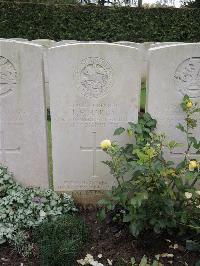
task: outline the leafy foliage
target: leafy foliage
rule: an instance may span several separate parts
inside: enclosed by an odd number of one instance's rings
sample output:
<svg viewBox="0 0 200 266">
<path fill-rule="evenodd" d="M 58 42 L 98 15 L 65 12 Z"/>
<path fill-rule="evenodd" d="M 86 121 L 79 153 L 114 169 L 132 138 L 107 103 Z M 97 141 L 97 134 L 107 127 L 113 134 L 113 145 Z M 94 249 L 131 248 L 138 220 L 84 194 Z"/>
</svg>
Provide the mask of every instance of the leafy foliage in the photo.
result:
<svg viewBox="0 0 200 266">
<path fill-rule="evenodd" d="M 200 8 L 200 0 L 186 0 L 184 1 L 183 2 L 183 3 L 185 7 L 194 8 Z"/>
<path fill-rule="evenodd" d="M 162 266 L 164 265 L 157 260 L 155 260 L 151 263 L 150 264 L 148 258 L 144 255 L 141 260 L 139 264 L 137 264 L 135 259 L 133 256 L 131 259 L 131 266 L 138 266 L 136 265 L 143 266 Z"/>
<path fill-rule="evenodd" d="M 148 9 L 140 8 L 122 7 L 118 8 L 114 7 L 103 7 L 91 5 L 80 6 L 44 4 L 30 3 L 17 3 L 13 1 L 9 2 L 0 2 L 0 38 L 11 38 L 18 37 L 30 39 L 44 38 L 57 40 L 68 39 L 83 40 L 87 41 L 94 40 L 102 40 L 110 42 L 124 40 L 136 42 L 155 41 L 172 41 L 195 42 L 200 41 L 200 36 L 199 32 L 200 24 L 200 20 L 196 19 L 200 16 L 200 9 L 194 9 L 156 8 Z"/>
<path fill-rule="evenodd" d="M 72 211 L 77 211 L 71 198 L 71 197 L 66 194 L 57 195 L 56 193 L 49 189 L 44 191 L 36 188 L 25 188 L 16 183 L 13 178 L 12 174 L 8 173 L 7 169 L 1 166 L 0 169 L 0 244 L 4 243 L 7 241 L 14 245 L 17 250 L 24 255 L 28 255 L 32 249 L 32 245 L 29 241 L 30 239 L 29 232 L 26 230 L 40 225 L 43 220 L 50 220 L 54 217 Z"/>
<path fill-rule="evenodd" d="M 75 258 L 79 253 L 85 241 L 87 234 L 87 230 L 85 225 L 83 221 L 75 216 L 67 214 L 69 215 L 62 215 L 49 222 L 50 221 L 44 221 L 39 227 L 35 228 L 34 233 L 34 237 L 39 248 L 41 261 L 41 265 L 56 266 L 61 266 L 63 265 L 70 266 L 75 264 Z"/>
<path fill-rule="evenodd" d="M 175 148 L 181 145 L 173 141 L 167 142 L 164 134 L 155 133 L 156 121 L 147 113 L 139 120 L 138 124 L 130 123 L 127 132 L 132 141 L 132 143 L 122 147 L 114 141 L 105 151 L 112 158 L 104 163 L 110 167 L 111 172 L 116 179 L 117 186 L 113 188 L 111 192 L 107 193 L 107 197 L 98 203 L 103 207 L 99 215 L 103 219 L 108 211 L 112 216 L 114 221 L 127 224 L 129 225 L 130 232 L 135 236 L 147 230 L 152 230 L 156 233 L 179 231 L 179 233 L 183 233 L 188 230 L 195 231 L 198 235 L 200 232 L 200 191 L 196 191 L 195 185 L 200 178 L 200 163 L 195 159 L 191 158 L 189 150 L 194 149 L 199 155 L 200 141 L 195 138 L 191 131 L 197 127 L 197 121 L 194 116 L 200 112 L 200 110 L 195 102 L 194 104 L 186 94 L 181 104 L 181 107 L 185 114 L 185 124 L 178 124 L 178 128 L 185 134 L 186 138 L 185 152 L 183 154 L 183 161 L 177 166 L 171 161 L 166 161 L 163 154 L 167 148 L 171 153 Z M 126 130 L 118 129 L 115 133 L 121 134 Z"/>
</svg>

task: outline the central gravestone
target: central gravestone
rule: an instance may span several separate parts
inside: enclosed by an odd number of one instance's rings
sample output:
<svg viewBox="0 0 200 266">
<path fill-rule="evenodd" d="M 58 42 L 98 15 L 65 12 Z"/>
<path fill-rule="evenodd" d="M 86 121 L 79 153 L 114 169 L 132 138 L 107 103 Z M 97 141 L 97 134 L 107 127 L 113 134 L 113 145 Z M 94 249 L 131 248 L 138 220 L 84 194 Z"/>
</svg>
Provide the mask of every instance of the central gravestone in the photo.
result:
<svg viewBox="0 0 200 266">
<path fill-rule="evenodd" d="M 179 143 L 186 143 L 185 135 L 180 130 L 176 129 L 176 126 L 179 122 L 185 124 L 183 111 L 180 106 L 181 101 L 186 94 L 195 102 L 200 103 L 200 44 L 177 44 L 173 45 L 155 48 L 149 50 L 149 64 L 148 87 L 148 104 L 147 110 L 158 122 L 158 130 L 165 133 L 169 140 L 174 140 Z M 172 154 L 165 153 L 165 155 L 169 160 L 173 159 L 177 162 L 181 161 L 185 155 L 181 154 L 186 150 L 185 146 L 184 147 L 176 148 Z M 195 118 L 198 120 L 198 126 L 194 133 L 197 139 L 199 139 L 200 133 L 200 118 L 198 113 Z M 190 158 L 191 159 L 197 156 L 191 151 Z"/>
<path fill-rule="evenodd" d="M 114 179 L 109 172 L 109 168 L 101 162 L 107 159 L 106 155 L 100 148 L 100 142 L 104 139 L 109 139 L 113 140 L 113 133 L 116 128 L 122 126 L 127 126 L 127 122 L 132 121 L 136 122 L 138 117 L 138 110 L 140 78 L 139 70 L 141 65 L 138 50 L 134 48 L 113 44 L 88 43 L 73 44 L 52 48 L 49 51 L 48 57 L 49 65 L 49 78 L 51 105 L 53 150 L 54 189 L 58 191 L 96 191 L 109 190 L 114 183 Z M 120 137 L 121 141 L 127 142 L 126 137 Z"/>
</svg>

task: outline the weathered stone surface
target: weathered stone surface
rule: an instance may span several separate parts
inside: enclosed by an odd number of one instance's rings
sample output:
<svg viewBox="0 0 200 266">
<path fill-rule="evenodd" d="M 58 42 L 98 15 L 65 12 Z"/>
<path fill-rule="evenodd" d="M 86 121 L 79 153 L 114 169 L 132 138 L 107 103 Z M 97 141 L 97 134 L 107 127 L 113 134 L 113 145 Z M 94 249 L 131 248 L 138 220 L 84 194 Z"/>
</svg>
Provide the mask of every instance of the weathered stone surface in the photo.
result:
<svg viewBox="0 0 200 266">
<path fill-rule="evenodd" d="M 47 48 L 48 48 L 55 44 L 56 42 L 54 40 L 46 39 L 37 39 L 33 40 L 30 42 L 41 45 Z"/>
<path fill-rule="evenodd" d="M 0 43 L 0 162 L 8 167 L 14 174 L 17 181 L 27 186 L 36 186 L 44 188 L 48 188 L 48 170 L 47 141 L 45 113 L 43 84 L 42 57 L 43 51 L 41 47 L 37 45 L 33 45 L 17 41 L 5 41 L 1 40 Z"/>
<path fill-rule="evenodd" d="M 47 39 L 34 39 L 36 40 L 32 40 L 31 42 L 36 44 L 41 45 L 44 47 L 43 52 L 43 56 L 44 72 L 45 90 L 45 94 L 46 108 L 49 109 L 50 109 L 50 103 L 49 86 L 49 75 L 48 71 L 47 56 L 47 49 L 50 47 L 52 47 L 58 43 L 53 40 Z"/>
<path fill-rule="evenodd" d="M 116 127 L 123 126 L 127 126 L 127 121 L 137 121 L 138 115 L 139 90 L 140 84 L 140 57 L 137 49 L 113 44 L 75 44 L 57 47 L 49 49 L 48 59 L 49 65 L 49 79 L 51 103 L 53 151 L 54 187 L 56 191 L 109 190 L 114 183 L 114 178 L 110 175 L 108 167 L 104 165 L 101 161 L 106 160 L 107 156 L 101 150 L 99 146 L 101 141 L 108 138 L 113 139 L 113 133 Z M 127 142 L 127 137 L 125 136 L 120 138 L 122 142 Z"/>
<path fill-rule="evenodd" d="M 162 46 L 167 46 L 171 45 L 184 44 L 181 42 L 155 42 L 157 43 L 150 44 L 148 48 L 148 49 L 153 48 L 159 47 Z"/>
<path fill-rule="evenodd" d="M 116 42 L 116 44 L 128 46 L 133 47 L 138 49 L 141 55 L 141 58 L 142 62 L 140 71 L 141 73 L 141 78 L 142 82 L 146 82 L 147 74 L 148 60 L 147 55 L 148 55 L 147 51 L 150 46 L 151 43 L 139 43 L 123 41 L 118 41 L 120 42 Z"/>
</svg>

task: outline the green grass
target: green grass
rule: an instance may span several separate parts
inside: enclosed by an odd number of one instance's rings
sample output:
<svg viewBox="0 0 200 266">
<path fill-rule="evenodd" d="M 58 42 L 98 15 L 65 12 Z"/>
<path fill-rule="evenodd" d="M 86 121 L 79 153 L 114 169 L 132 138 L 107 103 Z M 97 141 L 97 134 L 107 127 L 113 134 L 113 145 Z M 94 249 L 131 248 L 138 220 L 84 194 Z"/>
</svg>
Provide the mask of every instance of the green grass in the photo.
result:
<svg viewBox="0 0 200 266">
<path fill-rule="evenodd" d="M 39 249 L 40 265 L 47 266 L 70 266 L 75 265 L 75 260 L 77 256 L 80 252 L 87 238 L 88 231 L 86 226 L 83 220 L 75 215 L 66 214 L 68 215 L 61 215 L 50 221 L 46 220 L 40 226 L 35 228 L 33 232 L 34 239 Z"/>
<path fill-rule="evenodd" d="M 51 121 L 48 120 L 47 122 L 47 126 L 48 142 L 48 155 L 49 169 L 50 185 L 51 188 L 53 188 L 53 168 L 52 153 L 52 143 L 51 128 Z"/>
<path fill-rule="evenodd" d="M 140 99 L 140 109 L 141 111 L 145 111 L 146 97 L 146 84 L 143 83 L 142 85 Z"/>
</svg>

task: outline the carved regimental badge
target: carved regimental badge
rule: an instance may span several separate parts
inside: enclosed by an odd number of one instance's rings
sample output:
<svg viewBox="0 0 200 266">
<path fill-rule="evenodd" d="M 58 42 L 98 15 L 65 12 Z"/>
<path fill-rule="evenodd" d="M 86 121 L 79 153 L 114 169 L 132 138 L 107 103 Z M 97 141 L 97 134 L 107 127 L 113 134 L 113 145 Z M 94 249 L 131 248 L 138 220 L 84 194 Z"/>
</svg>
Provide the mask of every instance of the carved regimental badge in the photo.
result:
<svg viewBox="0 0 200 266">
<path fill-rule="evenodd" d="M 15 68 L 11 62 L 6 58 L 2 56 L 0 56 L 0 95 L 6 95 L 11 92 L 14 88 L 16 84 L 17 80 L 17 73 Z"/>
<path fill-rule="evenodd" d="M 187 59 L 180 64 L 179 65 L 176 70 L 174 77 L 175 77 L 175 85 L 177 90 L 181 92 L 182 96 L 183 95 L 187 94 L 189 97 L 194 98 L 199 98 L 200 96 L 200 57 L 193 57 Z"/>
<path fill-rule="evenodd" d="M 108 94 L 110 86 L 111 86 L 112 82 L 112 68 L 108 62 L 107 62 L 103 59 L 99 57 L 88 57 L 81 61 L 81 63 L 78 69 L 75 73 L 75 79 L 77 83 L 77 88 L 79 92 L 80 95 L 86 98 L 98 99 Z"/>
</svg>

